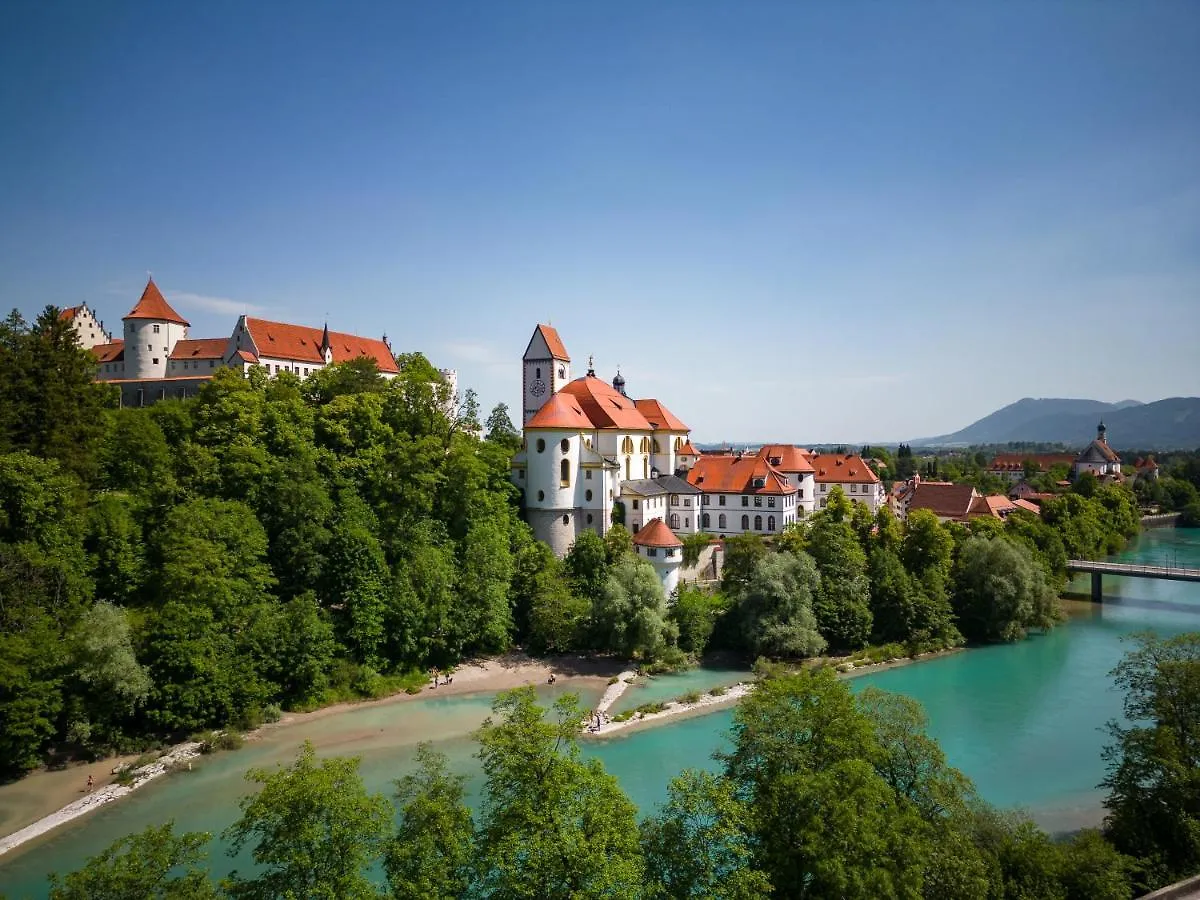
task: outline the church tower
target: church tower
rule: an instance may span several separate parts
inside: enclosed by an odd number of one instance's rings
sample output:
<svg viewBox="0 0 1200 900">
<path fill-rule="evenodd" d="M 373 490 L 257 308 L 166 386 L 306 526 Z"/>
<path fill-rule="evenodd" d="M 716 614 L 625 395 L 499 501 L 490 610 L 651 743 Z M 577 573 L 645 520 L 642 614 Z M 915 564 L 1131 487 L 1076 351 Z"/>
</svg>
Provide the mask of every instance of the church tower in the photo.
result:
<svg viewBox="0 0 1200 900">
<path fill-rule="evenodd" d="M 570 358 L 556 330 L 548 324 L 538 324 L 523 356 L 523 408 L 522 427 L 530 420 L 548 399 L 570 381 Z"/>
</svg>

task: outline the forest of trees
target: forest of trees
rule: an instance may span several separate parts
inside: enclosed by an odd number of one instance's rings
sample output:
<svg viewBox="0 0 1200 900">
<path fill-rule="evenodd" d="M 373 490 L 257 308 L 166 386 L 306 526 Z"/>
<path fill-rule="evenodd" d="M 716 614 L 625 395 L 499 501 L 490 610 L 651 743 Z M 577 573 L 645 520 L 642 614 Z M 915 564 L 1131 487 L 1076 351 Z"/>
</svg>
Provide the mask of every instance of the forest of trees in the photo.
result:
<svg viewBox="0 0 1200 900">
<path fill-rule="evenodd" d="M 464 658 L 523 646 L 534 652 L 613 653 L 653 666 L 679 666 L 711 649 L 790 659 L 891 644 L 891 653 L 916 653 L 961 643 L 1011 640 L 1053 623 L 1067 558 L 1112 552 L 1138 527 L 1131 493 L 1113 485 L 1047 502 L 1041 518 L 1023 513 L 957 527 L 916 511 L 903 526 L 885 510 L 874 516 L 835 491 L 826 509 L 769 544 L 754 536 L 729 540 L 720 590 L 686 587 L 669 603 L 650 565 L 633 554 L 629 532 L 615 525 L 604 538 L 585 532 L 561 561 L 520 521 L 520 496 L 509 480 L 509 459 L 521 442 L 503 406 L 491 412 L 481 441 L 478 409 L 470 392 L 457 416 L 448 416 L 440 376 L 419 353 L 400 355 L 401 376 L 387 382 L 366 359 L 325 369 L 308 379 L 221 371 L 192 399 L 118 410 L 113 387 L 93 382 L 94 362 L 50 307 L 30 326 L 15 313 L 0 325 L 0 766 L 12 777 L 55 756 L 130 749 L 211 727 L 250 727 L 282 709 L 305 709 L 346 698 L 378 696 L 423 683 L 428 667 L 450 668 Z"/>
<path fill-rule="evenodd" d="M 1134 726 L 1112 729 L 1106 825 L 1055 841 L 1023 814 L 992 809 L 926 734 L 923 712 L 915 701 L 869 687 L 856 695 L 827 667 L 793 672 L 767 667 L 757 689 L 735 709 L 729 751 L 718 754 L 716 771 L 687 770 L 671 782 L 666 802 L 639 822 L 634 805 L 598 761 L 583 759 L 578 743 L 583 710 L 570 694 L 544 710 L 531 687 L 501 694 L 476 738 L 485 783 L 474 810 L 466 804 L 465 778 L 428 745 L 419 749 L 417 770 L 396 780 L 395 800 L 367 793 L 352 758 L 317 759 L 307 744 L 291 767 L 248 773 L 263 789 L 241 801 L 242 816 L 225 833 L 232 854 L 249 847 L 257 867 L 216 882 L 203 866 L 208 834 L 176 834 L 168 824 L 120 840 L 77 872 L 54 879 L 51 900 L 214 900 L 218 898 L 395 898 L 401 900 L 472 898 L 619 898 L 623 900 L 800 898 L 968 900 L 1122 900 L 1200 869 L 1200 761 L 1195 734 L 1200 717 L 1200 633 L 1163 640 L 1142 634 L 1115 673 Z"/>
</svg>

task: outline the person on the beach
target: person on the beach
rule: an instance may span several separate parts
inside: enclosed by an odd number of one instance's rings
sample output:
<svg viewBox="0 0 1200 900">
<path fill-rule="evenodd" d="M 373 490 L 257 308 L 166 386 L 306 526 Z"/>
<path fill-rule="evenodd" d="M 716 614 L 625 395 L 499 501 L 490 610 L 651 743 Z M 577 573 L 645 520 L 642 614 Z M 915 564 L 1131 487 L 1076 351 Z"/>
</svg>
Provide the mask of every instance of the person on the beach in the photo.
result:
<svg viewBox="0 0 1200 900">
<path fill-rule="evenodd" d="M 93 775 L 89 774 L 87 778 L 87 789 L 89 792 L 93 789 L 94 783 Z"/>
</svg>

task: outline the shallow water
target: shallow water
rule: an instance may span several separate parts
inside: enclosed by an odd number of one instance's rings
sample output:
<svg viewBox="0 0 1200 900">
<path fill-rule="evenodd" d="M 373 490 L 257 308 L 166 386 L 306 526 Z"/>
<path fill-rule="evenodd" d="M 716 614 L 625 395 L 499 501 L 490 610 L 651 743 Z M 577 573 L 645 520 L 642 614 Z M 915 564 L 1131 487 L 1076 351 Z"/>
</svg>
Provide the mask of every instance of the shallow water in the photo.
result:
<svg viewBox="0 0 1200 900">
<path fill-rule="evenodd" d="M 611 706 L 609 712 L 614 715 L 626 710 L 633 709 L 642 704 L 672 700 L 692 691 L 706 693 L 714 687 L 726 687 L 753 678 L 752 673 L 743 669 L 698 668 L 682 672 L 649 677 L 638 677 Z"/>
<path fill-rule="evenodd" d="M 1046 829 L 1062 830 L 1096 822 L 1100 815 L 1104 723 L 1121 715 L 1121 699 L 1107 675 L 1123 654 L 1122 635 L 1149 628 L 1167 635 L 1200 628 L 1200 584 L 1105 577 L 1105 604 L 1087 607 L 1055 631 L 1016 644 L 979 649 L 852 679 L 855 691 L 871 684 L 914 697 L 926 707 L 931 735 L 940 741 L 950 761 L 975 781 L 983 797 L 999 806 L 1025 806 Z M 470 734 L 489 712 L 490 696 L 441 699 L 357 709 L 311 721 L 302 729 L 281 729 L 239 751 L 206 758 L 193 772 L 169 777 L 0 859 L 0 888 L 10 899 L 47 896 L 46 872 L 73 870 L 117 837 L 174 818 L 179 829 L 220 832 L 237 818 L 237 799 L 246 793 L 245 769 L 291 760 L 301 739 L 311 738 L 322 753 L 361 755 L 363 776 L 371 790 L 390 793 L 392 781 L 410 769 L 417 741 L 430 740 L 450 756 L 454 768 L 469 774 L 473 801 L 480 783 Z M 715 767 L 710 754 L 726 745 L 732 711 L 728 709 L 584 743 L 584 752 L 601 760 L 645 813 L 665 798 L 668 780 L 685 767 Z M 1200 566 L 1200 529 L 1151 531 L 1121 556 L 1130 560 Z M 738 680 L 738 673 L 701 671 L 656 679 L 622 699 L 631 706 Z M 227 859 L 220 838 L 214 840 L 210 860 L 217 875 L 246 862 Z M 565 692 L 561 686 L 538 688 L 543 699 Z M 581 698 L 587 707 L 595 707 L 600 691 Z"/>
</svg>

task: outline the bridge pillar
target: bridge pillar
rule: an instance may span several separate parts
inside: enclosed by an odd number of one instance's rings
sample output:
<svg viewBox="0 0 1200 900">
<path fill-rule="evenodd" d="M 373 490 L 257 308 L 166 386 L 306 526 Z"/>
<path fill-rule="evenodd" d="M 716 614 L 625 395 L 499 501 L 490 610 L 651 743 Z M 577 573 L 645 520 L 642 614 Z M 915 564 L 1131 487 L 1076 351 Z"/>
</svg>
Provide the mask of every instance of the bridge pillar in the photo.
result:
<svg viewBox="0 0 1200 900">
<path fill-rule="evenodd" d="M 1091 574 L 1091 598 L 1092 602 L 1101 603 L 1103 598 L 1102 585 L 1102 573 L 1094 570 Z"/>
</svg>

